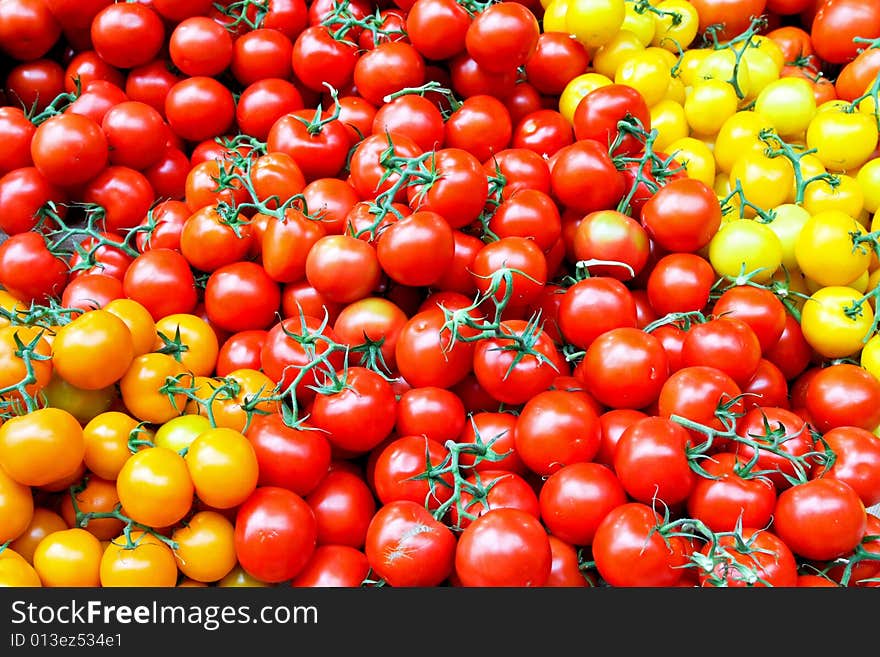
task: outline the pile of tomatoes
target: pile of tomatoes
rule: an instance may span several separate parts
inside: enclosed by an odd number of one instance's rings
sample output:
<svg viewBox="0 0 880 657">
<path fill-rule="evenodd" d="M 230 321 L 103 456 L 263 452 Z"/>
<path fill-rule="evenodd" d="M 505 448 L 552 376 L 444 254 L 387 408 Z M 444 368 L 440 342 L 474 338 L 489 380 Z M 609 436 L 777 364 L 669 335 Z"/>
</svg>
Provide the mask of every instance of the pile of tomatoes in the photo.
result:
<svg viewBox="0 0 880 657">
<path fill-rule="evenodd" d="M 0 586 L 874 586 L 880 579 L 880 483 L 880 157 L 880 5 L 860 0 L 204 0 L 0 0 L 0 80 L 0 428 Z"/>
</svg>

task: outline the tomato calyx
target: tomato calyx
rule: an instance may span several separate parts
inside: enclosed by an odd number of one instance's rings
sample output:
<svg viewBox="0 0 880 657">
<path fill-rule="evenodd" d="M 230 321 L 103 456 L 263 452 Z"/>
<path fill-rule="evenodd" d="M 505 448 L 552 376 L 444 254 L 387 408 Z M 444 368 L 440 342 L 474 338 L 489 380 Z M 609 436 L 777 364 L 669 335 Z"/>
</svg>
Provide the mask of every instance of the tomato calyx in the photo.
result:
<svg viewBox="0 0 880 657">
<path fill-rule="evenodd" d="M 431 465 L 430 455 L 426 448 L 426 470 L 407 479 L 417 481 L 424 480 L 428 482 L 429 492 L 426 497 L 425 506 L 439 522 L 450 522 L 447 516 L 454 508 L 457 520 L 447 525 L 454 531 L 461 531 L 463 519 L 466 524 L 477 519 L 478 515 L 471 512 L 473 507 L 489 510 L 488 494 L 499 479 L 494 479 L 488 483 L 483 483 L 476 468 L 482 462 L 492 463 L 501 461 L 508 456 L 510 452 L 499 453 L 493 450 L 492 446 L 501 436 L 497 436 L 484 442 L 471 416 L 474 433 L 474 442 L 458 443 L 451 439 L 443 443 L 448 455 L 437 465 Z M 439 500 L 435 492 L 438 485 L 448 488 L 450 474 L 452 478 L 452 493 L 450 497 L 436 505 Z M 473 456 L 473 463 L 461 464 L 461 455 Z M 473 471 L 467 477 L 463 472 Z M 462 499 L 465 495 L 468 501 Z"/>
<path fill-rule="evenodd" d="M 352 11 L 350 0 L 334 0 L 332 8 L 321 21 L 320 25 L 328 29 L 330 35 L 333 40 L 352 46 L 358 46 L 358 38 L 363 31 L 371 34 L 371 41 L 374 46 L 386 41 L 399 40 L 406 37 L 407 33 L 402 29 L 387 29 L 383 27 L 385 19 L 378 7 L 373 13 L 362 18 Z M 346 37 L 355 36 L 354 40 Z"/>
<path fill-rule="evenodd" d="M 319 135 L 322 131 L 323 127 L 339 119 L 341 111 L 341 106 L 338 100 L 338 91 L 328 83 L 324 82 L 324 86 L 328 88 L 333 104 L 333 110 L 328 116 L 324 117 L 324 111 L 323 104 L 319 104 L 315 110 L 313 118 L 309 120 L 294 114 L 293 118 L 304 125 L 308 134 L 311 136 Z"/>
<path fill-rule="evenodd" d="M 628 172 L 627 181 L 627 192 L 618 204 L 616 210 L 631 217 L 634 209 L 632 204 L 638 191 L 642 186 L 651 196 L 667 183 L 667 179 L 682 171 L 682 167 L 671 168 L 675 158 L 671 156 L 664 158 L 654 150 L 654 144 L 659 135 L 657 128 L 647 132 L 639 119 L 628 114 L 617 122 L 617 134 L 609 147 L 609 153 L 616 168 L 621 171 Z M 631 142 L 634 137 L 642 146 L 642 153 L 636 157 L 615 154 L 625 143 Z"/>
<path fill-rule="evenodd" d="M 141 542 L 145 536 L 149 535 L 162 542 L 174 551 L 178 549 L 177 542 L 159 533 L 153 528 L 137 522 L 122 512 L 121 504 L 117 503 L 112 511 L 100 512 L 81 512 L 76 496 L 84 491 L 88 482 L 88 475 L 80 482 L 70 487 L 68 491 L 72 504 L 75 518 L 74 527 L 85 529 L 91 520 L 111 519 L 118 520 L 124 524 L 122 532 L 125 542 L 121 549 L 130 550 L 136 548 Z M 137 538 L 132 538 L 132 531 L 140 532 Z"/>
<path fill-rule="evenodd" d="M 879 285 L 865 293 L 862 297 L 854 300 L 843 309 L 844 316 L 853 321 L 855 321 L 863 315 L 863 307 L 866 302 L 872 300 L 876 303 L 877 299 L 880 298 L 880 285 Z M 880 314 L 875 314 L 870 328 L 863 337 L 862 342 L 865 343 L 874 335 L 880 326 Z"/>
</svg>

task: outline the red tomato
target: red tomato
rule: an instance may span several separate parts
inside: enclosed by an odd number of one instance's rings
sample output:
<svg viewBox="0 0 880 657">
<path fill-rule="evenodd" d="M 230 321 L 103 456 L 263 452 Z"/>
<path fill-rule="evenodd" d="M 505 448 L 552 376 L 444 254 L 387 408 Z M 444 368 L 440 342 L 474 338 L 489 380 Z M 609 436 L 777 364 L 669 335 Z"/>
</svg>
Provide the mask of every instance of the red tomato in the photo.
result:
<svg viewBox="0 0 880 657">
<path fill-rule="evenodd" d="M 642 210 L 641 221 L 650 236 L 664 250 L 678 252 L 695 252 L 706 246 L 718 230 L 721 223 L 721 210 L 719 201 L 714 192 L 701 181 L 691 178 L 679 178 L 671 181 L 655 193 L 645 204 Z"/>
<path fill-rule="evenodd" d="M 858 0 L 827 0 L 820 4 L 811 27 L 811 37 L 817 56 L 832 64 L 840 64 L 853 60 L 865 45 L 852 41 L 856 37 L 875 39 L 880 37 L 880 8 L 871 3 L 865 3 Z"/>
<path fill-rule="evenodd" d="M 695 325 L 688 330 L 682 348 L 682 362 L 685 367 L 698 366 L 711 366 L 730 376 L 741 388 L 746 385 L 756 372 L 761 359 L 761 345 L 753 330 L 746 322 L 729 316 L 720 316 Z"/>
<path fill-rule="evenodd" d="M 319 545 L 315 550 L 307 563 L 299 573 L 291 582 L 291 587 L 347 587 L 352 588 L 360 586 L 368 576 L 370 569 L 370 564 L 364 553 L 352 547 L 344 545 Z"/>
<path fill-rule="evenodd" d="M 563 148 L 556 153 L 551 171 L 551 184 L 553 195 L 561 204 L 586 214 L 595 211 L 614 208 L 624 195 L 624 180 L 612 161 L 605 145 L 592 139 L 585 139 Z"/>
<path fill-rule="evenodd" d="M 628 501 L 626 492 L 620 481 L 611 469 L 597 463 L 574 463 L 561 468 L 548 477 L 541 487 L 539 500 L 542 520 L 551 534 L 569 543 L 581 546 L 591 545 L 599 524 L 610 511 Z"/>
<path fill-rule="evenodd" d="M 236 555 L 239 563 L 246 572 L 259 581 L 270 583 L 282 582 L 293 578 L 303 569 L 313 554 L 316 545 L 317 525 L 314 514 L 308 504 L 297 494 L 285 489 L 270 486 L 257 488 L 239 508 L 236 515 L 234 539 Z"/>
<path fill-rule="evenodd" d="M 656 530 L 662 525 L 661 516 L 649 506 L 634 501 L 618 506 L 609 512 L 598 526 L 592 545 L 593 556 L 598 572 L 606 582 L 615 587 L 641 587 L 674 586 L 680 581 L 689 558 L 689 546 L 686 540 L 679 536 L 665 537 Z"/>
<path fill-rule="evenodd" d="M 585 355 L 574 371 L 574 376 L 584 383 L 586 390 L 607 407 L 636 409 L 647 407 L 656 401 L 668 376 L 668 358 L 661 342 L 654 336 L 634 328 L 624 327 L 609 330 L 590 343 Z"/>
<path fill-rule="evenodd" d="M 716 276 L 711 264 L 703 258 L 695 254 L 687 253 L 672 253 L 661 258 L 650 271 L 647 283 L 647 294 L 652 307 L 660 315 L 703 310 L 707 305 Z"/>
<path fill-rule="evenodd" d="M 317 522 L 317 545 L 337 544 L 360 548 L 365 544 L 368 527 L 376 509 L 376 500 L 366 482 L 358 474 L 338 469 L 331 469 L 309 494 L 306 499 L 313 511 Z"/>
<path fill-rule="evenodd" d="M 161 17 L 147 5 L 136 3 L 110 4 L 99 12 L 92 21 L 90 31 L 92 44 L 102 59 L 111 65 L 120 68 L 131 68 L 148 63 L 157 55 L 163 44 L 165 32 Z"/>
<path fill-rule="evenodd" d="M 41 304 L 47 302 L 49 298 L 60 294 L 65 288 L 68 278 L 68 264 L 62 259 L 50 252 L 42 235 L 37 232 L 22 232 L 7 238 L 0 246 L 0 285 L 12 295 L 27 304 L 34 302 Z"/>
<path fill-rule="evenodd" d="M 514 473 L 502 470 L 486 470 L 468 476 L 458 504 L 454 504 L 449 510 L 449 518 L 452 527 L 466 528 L 477 518 L 494 509 L 511 508 L 522 510 L 536 518 L 540 518 L 539 502 L 534 489 L 524 478 Z"/>
<path fill-rule="evenodd" d="M 790 488 L 779 495 L 774 513 L 774 531 L 797 555 L 810 559 L 830 560 L 848 553 L 859 543 L 864 535 L 867 520 L 865 508 L 857 493 L 847 484 L 834 478 L 819 478 Z"/>
<path fill-rule="evenodd" d="M 170 314 L 189 313 L 195 308 L 198 300 L 194 276 L 186 260 L 176 251 L 165 248 L 155 248 L 137 257 L 127 269 L 123 282 L 125 296 L 138 302 L 148 310 L 155 321 Z"/>
<path fill-rule="evenodd" d="M 423 436 L 402 436 L 383 446 L 375 463 L 373 476 L 375 492 L 380 501 L 384 504 L 399 500 L 409 500 L 432 510 L 436 509 L 452 496 L 453 477 L 451 472 L 440 474 L 430 477 L 417 477 L 442 465 L 448 454 L 443 445 Z"/>
<path fill-rule="evenodd" d="M 430 387 L 413 388 L 403 393 L 398 400 L 396 426 L 397 432 L 402 435 L 422 435 L 441 443 L 457 438 L 465 428 L 465 411 L 462 401 L 452 392 L 442 388 Z"/>
<path fill-rule="evenodd" d="M 843 481 L 851 486 L 859 496 L 866 508 L 880 503 L 880 440 L 872 432 L 856 427 L 844 426 L 832 429 L 823 435 L 823 440 L 835 455 L 834 464 L 829 468 L 814 467 L 810 477 L 829 477 Z"/>
<path fill-rule="evenodd" d="M 582 98 L 576 108 L 573 118 L 574 133 L 578 140 L 589 139 L 596 141 L 609 149 L 619 137 L 618 122 L 629 117 L 638 121 L 636 125 L 649 133 L 651 129 L 650 112 L 644 98 L 635 88 L 622 84 L 612 84 L 595 89 Z M 629 133 L 622 133 L 617 147 L 614 151 L 614 155 L 631 155 L 642 150 L 643 144 L 637 136 Z"/>
<path fill-rule="evenodd" d="M 582 393 L 559 390 L 540 392 L 526 402 L 517 420 L 514 434 L 516 453 L 529 469 L 540 475 L 548 475 L 569 464 L 590 461 L 598 454 L 601 438 L 601 427 L 597 413 Z"/>
<path fill-rule="evenodd" d="M 699 476 L 687 502 L 688 515 L 703 522 L 712 532 L 727 532 L 735 530 L 738 524 L 743 527 L 763 527 L 769 525 L 776 502 L 776 490 L 772 482 L 758 473 L 762 468 L 758 466 L 747 468 L 748 458 L 729 453 L 719 453 L 710 458 L 699 461 L 699 465 L 709 477 Z M 755 470 L 754 475 L 748 470 Z"/>
<path fill-rule="evenodd" d="M 806 391 L 806 407 L 817 429 L 823 433 L 840 426 L 855 426 L 871 431 L 880 424 L 880 382 L 869 372 L 854 364 L 840 363 L 821 369 L 810 382 Z"/>
<path fill-rule="evenodd" d="M 515 2 L 491 5 L 476 16 L 467 29 L 465 44 L 468 54 L 482 67 L 492 73 L 501 73 L 524 65 L 534 53 L 537 47 L 540 31 L 537 19 L 524 5 Z"/>
<path fill-rule="evenodd" d="M 85 116 L 70 113 L 55 116 L 42 123 L 34 132 L 30 147 L 31 156 L 35 167 L 49 182 L 64 188 L 75 187 L 93 178 L 104 169 L 108 158 L 108 146 L 106 138 L 99 124 Z"/>
<path fill-rule="evenodd" d="M 592 342 L 608 331 L 617 328 L 636 328 L 636 307 L 631 293 L 619 280 L 607 277 L 590 277 L 576 283 L 566 291 L 560 303 L 558 316 L 559 328 L 566 341 L 582 349 L 587 349 Z"/>
<path fill-rule="evenodd" d="M 255 415 L 246 434 L 254 449 L 259 467 L 259 485 L 280 487 L 292 491 L 298 495 L 305 496 L 312 492 L 327 474 L 331 459 L 330 445 L 324 436 L 310 427 L 296 428 L 287 426 L 279 414 L 264 415 Z M 273 392 L 267 389 L 261 394 L 267 397 Z"/>
<path fill-rule="evenodd" d="M 498 508 L 490 511 L 473 522 L 461 533 L 455 552 L 455 571 L 462 585 L 467 587 L 494 586 L 539 587 L 544 585 L 549 577 L 552 563 L 552 556 L 548 537 L 539 520 L 525 511 L 509 508 Z"/>
<path fill-rule="evenodd" d="M 365 552 L 374 573 L 390 585 L 398 587 L 417 586 L 437 586 L 450 576 L 456 556 L 456 539 L 450 530 L 439 522 L 421 505 L 413 501 L 399 500 L 385 505 L 373 516 L 367 532 Z"/>
</svg>

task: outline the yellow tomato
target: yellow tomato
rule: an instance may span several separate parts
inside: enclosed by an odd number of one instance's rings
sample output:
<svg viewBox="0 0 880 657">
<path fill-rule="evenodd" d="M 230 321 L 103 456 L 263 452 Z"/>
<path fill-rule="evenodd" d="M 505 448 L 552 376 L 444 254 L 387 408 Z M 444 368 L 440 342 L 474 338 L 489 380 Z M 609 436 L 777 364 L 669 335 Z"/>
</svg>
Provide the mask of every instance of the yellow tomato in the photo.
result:
<svg viewBox="0 0 880 657">
<path fill-rule="evenodd" d="M 25 530 L 9 546 L 33 566 L 33 556 L 37 546 L 49 534 L 67 529 L 70 527 L 60 515 L 43 507 L 36 507 L 33 511 L 33 517 Z M 0 479 L 2 479 L 2 471 L 0 471 Z"/>
<path fill-rule="evenodd" d="M 120 470 L 132 454 L 128 446 L 130 434 L 138 428 L 138 421 L 127 414 L 115 411 L 110 411 L 98 415 L 90 421 L 83 429 L 85 452 L 83 460 L 88 469 L 102 479 L 115 480 Z"/>
<path fill-rule="evenodd" d="M 655 21 L 651 12 L 647 11 L 638 12 L 635 8 L 636 4 L 628 0 L 625 5 L 625 13 L 623 22 L 620 28 L 631 32 L 636 35 L 640 42 L 645 46 L 650 45 L 655 35 Z"/>
<path fill-rule="evenodd" d="M 780 137 L 787 140 L 800 135 L 806 130 L 816 113 L 816 104 L 811 85 L 805 78 L 787 77 L 772 81 L 764 87 L 758 95 L 755 104 L 755 110 L 768 119 Z"/>
<path fill-rule="evenodd" d="M 874 313 L 866 301 L 859 308 L 855 304 L 864 296 L 856 290 L 843 286 L 829 286 L 816 291 L 804 304 L 801 317 L 801 326 L 805 339 L 824 358 L 845 358 L 855 355 L 862 347 L 872 325 Z"/>
<path fill-rule="evenodd" d="M 880 336 L 874 334 L 865 344 L 860 355 L 860 366 L 872 374 L 880 380 Z"/>
<path fill-rule="evenodd" d="M 596 72 L 609 78 L 613 78 L 617 70 L 626 58 L 637 52 L 644 51 L 645 47 L 635 34 L 623 28 L 613 39 L 598 49 L 593 56 L 593 67 Z"/>
<path fill-rule="evenodd" d="M 222 578 L 217 585 L 219 587 L 245 588 L 256 587 L 267 587 L 270 585 L 257 579 L 246 572 L 240 565 L 236 565 L 229 574 Z"/>
<path fill-rule="evenodd" d="M 100 585 L 99 569 L 103 550 L 99 540 L 95 536 L 84 529 L 74 528 L 48 534 L 38 545 L 34 553 L 34 567 L 45 587 L 96 587 Z"/>
<path fill-rule="evenodd" d="M 29 587 L 34 588 L 42 586 L 39 576 L 29 563 L 12 549 L 7 548 L 0 551 L 0 588 L 5 587 Z"/>
<path fill-rule="evenodd" d="M 742 59 L 737 62 L 736 54 L 729 48 L 714 50 L 707 55 L 701 64 L 697 72 L 697 79 L 715 79 L 731 84 L 737 92 L 737 98 L 745 98 L 750 90 L 750 79 L 748 63 Z"/>
<path fill-rule="evenodd" d="M 804 225 L 810 218 L 810 213 L 800 206 L 787 203 L 773 209 L 773 220 L 766 225 L 778 236 L 782 249 L 782 266 L 789 270 L 799 269 L 795 253 L 795 247 L 797 239 Z"/>
<path fill-rule="evenodd" d="M 688 136 L 689 132 L 684 110 L 681 105 L 671 100 L 663 100 L 650 108 L 651 122 L 652 129 L 656 129 L 658 134 L 654 144 L 654 148 L 665 152 L 670 144 Z"/>
<path fill-rule="evenodd" d="M 817 181 L 811 183 L 807 181 L 827 173 L 827 171 L 822 163 L 814 154 L 809 153 L 800 156 L 799 161 L 799 165 L 804 193 L 809 185 Z M 797 200 L 798 184 L 796 180 L 793 183 L 787 199 L 787 203 L 803 202 L 803 199 Z"/>
<path fill-rule="evenodd" d="M 807 130 L 806 137 L 807 148 L 816 149 L 816 156 L 829 171 L 842 172 L 862 166 L 874 152 L 878 142 L 878 133 L 875 119 L 871 116 L 855 112 L 833 111 L 816 113 Z"/>
<path fill-rule="evenodd" d="M 673 101 L 680 105 L 683 105 L 686 99 L 686 88 L 680 77 L 674 76 L 670 78 L 670 82 L 665 95 L 665 99 Z"/>
<path fill-rule="evenodd" d="M 177 452 L 161 447 L 154 447 L 145 449 L 131 456 L 120 471 L 116 483 L 119 499 L 128 516 L 137 522 L 150 527 L 164 527 L 172 525 L 181 520 L 191 508 L 194 488 L 185 460 Z"/>
<path fill-rule="evenodd" d="M 170 420 L 159 427 L 155 434 L 155 443 L 157 447 L 163 447 L 179 453 L 184 449 L 189 447 L 198 436 L 212 427 L 207 417 L 197 414 L 186 414 Z"/>
<path fill-rule="evenodd" d="M 750 49 L 758 49 L 770 57 L 774 63 L 778 71 L 781 71 L 785 64 L 785 57 L 783 51 L 774 40 L 764 35 L 752 35 Z"/>
<path fill-rule="evenodd" d="M 611 79 L 598 73 L 586 73 L 573 78 L 566 86 L 560 96 L 559 103 L 559 111 L 568 122 L 572 124 L 575 111 L 582 98 L 590 92 L 600 87 L 614 84 Z"/>
<path fill-rule="evenodd" d="M 779 79 L 781 68 L 767 51 L 759 47 L 750 47 L 745 48 L 741 61 L 747 64 L 749 72 L 749 89 L 745 96 L 746 101 L 753 100 L 770 84 Z"/>
<path fill-rule="evenodd" d="M 750 279 L 759 282 L 767 282 L 781 265 L 782 249 L 776 234 L 765 225 L 749 219 L 732 220 L 721 227 L 709 244 L 709 260 L 716 272 L 722 276 L 735 277 L 743 273 L 759 272 Z"/>
<path fill-rule="evenodd" d="M 714 154 L 719 170 L 729 174 L 736 160 L 746 152 L 751 151 L 763 152 L 768 146 L 759 137 L 760 132 L 773 128 L 769 120 L 761 114 L 751 111 L 740 111 L 727 119 L 718 132 L 715 144 Z"/>
<path fill-rule="evenodd" d="M 178 545 L 176 552 L 180 571 L 193 580 L 200 582 L 215 582 L 228 575 L 237 563 L 234 541 L 234 528 L 231 522 L 219 513 L 212 511 L 202 511 L 197 513 L 188 521 L 187 526 L 175 530 L 171 537 Z"/>
<path fill-rule="evenodd" d="M 117 316 L 105 310 L 98 309 L 83 313 L 58 331 L 53 344 L 53 365 L 58 374 L 73 386 L 86 390 L 98 390 L 115 384 L 126 372 L 134 356 L 132 337 L 127 325 Z"/>
<path fill-rule="evenodd" d="M 10 321 L 7 315 L 13 315 L 19 311 L 25 311 L 26 307 L 22 302 L 6 290 L 0 289 L 0 327 L 10 326 Z"/>
<path fill-rule="evenodd" d="M 81 423 L 85 424 L 98 415 L 108 410 L 116 397 L 116 388 L 112 385 L 105 388 L 94 390 L 85 390 L 74 386 L 59 376 L 54 375 L 49 383 L 42 391 L 46 398 L 48 405 L 56 408 L 60 408 L 70 413 Z"/>
<path fill-rule="evenodd" d="M 568 6 L 568 0 L 553 0 L 546 5 L 542 20 L 545 32 L 567 32 L 566 17 Z"/>
<path fill-rule="evenodd" d="M 791 162 L 783 156 L 767 157 L 763 152 L 749 151 L 738 158 L 730 172 L 730 182 L 733 189 L 738 181 L 747 200 L 763 209 L 769 209 L 785 202 L 794 178 L 794 172 Z M 755 212 L 751 208 L 745 207 L 745 216 L 754 216 Z M 739 198 L 735 196 L 732 200 L 735 204 L 739 204 Z"/>
<path fill-rule="evenodd" d="M 257 485 L 259 470 L 255 451 L 249 440 L 240 432 L 226 428 L 218 428 L 209 430 L 199 435 L 191 445 L 185 457 L 185 462 L 199 498 L 210 506 L 220 509 L 232 508 L 243 502 L 253 491 Z"/>
<path fill-rule="evenodd" d="M 863 193 L 864 201 L 864 208 L 871 213 L 875 213 L 880 207 L 880 159 L 872 159 L 864 164 L 859 170 L 856 179 Z"/>
<path fill-rule="evenodd" d="M 853 235 L 864 235 L 863 227 L 854 219 L 841 211 L 831 210 L 814 215 L 803 225 L 795 246 L 795 254 L 800 270 L 809 278 L 824 286 L 843 286 L 859 277 L 868 268 L 871 257 L 870 245 L 865 244 L 855 247 Z"/>
<path fill-rule="evenodd" d="M 699 15 L 691 3 L 686 0 L 664 0 L 655 6 L 659 13 L 653 13 L 655 29 L 652 45 L 665 48 L 675 53 L 686 50 L 696 37 L 699 29 Z"/>
<path fill-rule="evenodd" d="M 0 428 L 0 465 L 10 477 L 19 483 L 28 486 L 44 486 L 63 479 L 75 473 L 81 468 L 85 449 L 83 431 L 79 422 L 68 412 L 55 408 L 44 408 L 7 420 Z"/>
<path fill-rule="evenodd" d="M 713 154 L 704 141 L 690 137 L 684 137 L 669 144 L 666 152 L 675 158 L 685 169 L 688 177 L 699 180 L 711 188 L 715 180 L 715 162 Z"/>
<path fill-rule="evenodd" d="M 115 315 L 125 323 L 131 334 L 133 346 L 134 356 L 138 356 L 152 351 L 156 338 L 155 324 L 148 310 L 141 304 L 131 299 L 122 298 L 112 300 L 103 309 Z"/>
<path fill-rule="evenodd" d="M 209 375 L 215 369 L 219 347 L 216 333 L 206 321 L 199 317 L 191 314 L 174 314 L 161 318 L 156 324 L 157 339 L 152 350 L 170 354 L 194 375 Z"/>
<path fill-rule="evenodd" d="M 803 202 L 804 208 L 812 214 L 830 210 L 838 210 L 854 218 L 859 217 L 864 207 L 864 194 L 856 179 L 843 173 L 835 177 L 836 184 L 832 185 L 828 180 L 817 180 L 806 187 Z"/>
<path fill-rule="evenodd" d="M 33 518 L 34 512 L 33 498 L 30 487 L 16 481 L 11 477 L 0 466 L 0 544 L 16 539 L 26 531 Z"/>
<path fill-rule="evenodd" d="M 699 75 L 699 71 L 705 59 L 713 50 L 703 48 L 701 49 L 695 49 L 685 50 L 681 57 L 678 72 L 678 74 L 686 86 L 692 86 L 702 79 Z"/>
<path fill-rule="evenodd" d="M 738 99 L 732 87 L 725 82 L 715 79 L 711 79 L 697 82 L 687 95 L 684 105 L 684 112 L 688 125 L 696 132 L 703 135 L 715 135 L 726 121 L 737 112 Z"/>
<path fill-rule="evenodd" d="M 130 534 L 135 547 L 128 547 L 125 535 L 112 540 L 106 547 L 100 562 L 100 583 L 102 587 L 175 587 L 178 575 L 177 564 L 173 553 L 167 545 L 151 534 L 136 531 Z"/>
<path fill-rule="evenodd" d="M 671 75 L 670 68 L 664 60 L 656 53 L 645 50 L 631 54 L 620 65 L 615 74 L 614 81 L 618 84 L 625 84 L 632 87 L 640 92 L 648 106 L 652 106 L 663 99 L 670 83 Z"/>
<path fill-rule="evenodd" d="M 722 172 L 716 174 L 712 187 L 714 191 L 719 198 L 724 198 L 731 192 L 729 174 Z M 725 214 L 728 219 L 739 218 L 737 210 L 731 203 L 726 206 L 728 210 Z"/>
<path fill-rule="evenodd" d="M 598 48 L 611 40 L 623 26 L 626 15 L 626 3 L 622 0 L 573 0 L 568 3 L 565 19 L 566 30 L 588 48 Z"/>
<path fill-rule="evenodd" d="M 185 405 L 186 397 L 184 393 L 175 391 L 169 396 L 162 390 L 176 380 L 176 387 L 185 388 L 191 383 L 192 376 L 180 362 L 169 354 L 149 353 L 135 358 L 120 381 L 120 390 L 123 402 L 128 410 L 138 419 L 155 424 L 160 424 L 181 414 Z"/>
</svg>

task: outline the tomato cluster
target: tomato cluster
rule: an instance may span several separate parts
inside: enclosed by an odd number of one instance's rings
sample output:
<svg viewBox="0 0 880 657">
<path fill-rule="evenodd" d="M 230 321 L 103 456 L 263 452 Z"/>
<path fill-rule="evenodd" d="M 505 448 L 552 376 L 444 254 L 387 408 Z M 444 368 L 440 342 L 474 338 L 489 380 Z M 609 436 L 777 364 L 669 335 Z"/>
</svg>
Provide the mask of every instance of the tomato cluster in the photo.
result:
<svg viewBox="0 0 880 657">
<path fill-rule="evenodd" d="M 880 579 L 880 517 L 866 510 L 880 504 L 880 157 L 880 6 L 859 0 L 163 0 L 0 0 L 0 48 L 6 58 L 0 112 L 0 566 L 0 586 L 874 586 Z"/>
</svg>

